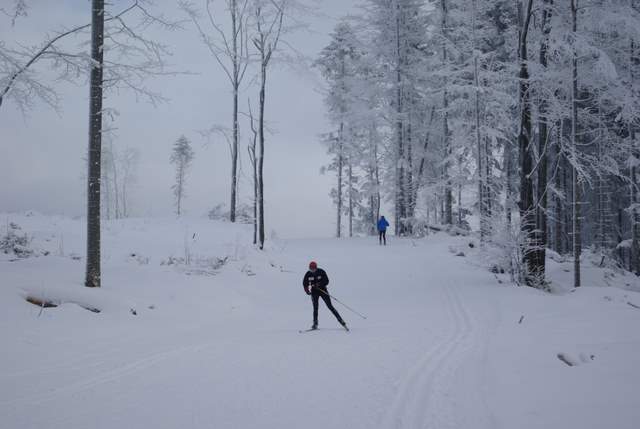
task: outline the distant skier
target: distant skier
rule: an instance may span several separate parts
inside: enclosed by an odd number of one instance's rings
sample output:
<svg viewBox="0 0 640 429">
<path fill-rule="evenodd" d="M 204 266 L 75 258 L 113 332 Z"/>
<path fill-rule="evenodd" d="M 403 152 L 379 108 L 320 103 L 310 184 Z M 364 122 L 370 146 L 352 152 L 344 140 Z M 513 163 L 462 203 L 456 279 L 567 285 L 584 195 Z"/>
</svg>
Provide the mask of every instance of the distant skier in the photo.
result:
<svg viewBox="0 0 640 429">
<path fill-rule="evenodd" d="M 329 283 L 329 279 L 325 271 L 317 267 L 317 263 L 313 260 L 309 265 L 309 269 L 306 273 L 303 280 L 303 286 L 307 295 L 311 295 L 313 307 L 313 324 L 311 329 L 313 330 L 317 329 L 318 323 L 318 309 L 319 299 L 321 296 L 327 307 L 333 314 L 341 325 L 348 330 L 345 322 L 337 311 L 332 305 L 330 296 L 328 292 L 327 286 Z"/>
<path fill-rule="evenodd" d="M 389 225 L 387 221 L 384 216 L 381 216 L 377 223 L 377 227 L 379 234 L 379 241 L 380 245 L 382 245 L 384 240 L 384 245 L 386 245 L 386 230 Z"/>
</svg>

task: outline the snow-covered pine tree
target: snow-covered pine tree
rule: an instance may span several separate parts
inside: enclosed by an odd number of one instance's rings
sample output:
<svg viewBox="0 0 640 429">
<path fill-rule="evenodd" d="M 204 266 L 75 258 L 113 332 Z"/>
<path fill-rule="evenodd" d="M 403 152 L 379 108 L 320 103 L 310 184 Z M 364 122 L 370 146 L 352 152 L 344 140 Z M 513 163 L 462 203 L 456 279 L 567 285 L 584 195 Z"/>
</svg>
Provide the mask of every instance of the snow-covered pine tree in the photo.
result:
<svg viewBox="0 0 640 429">
<path fill-rule="evenodd" d="M 354 101 L 356 97 L 354 84 L 356 80 L 357 63 L 359 54 L 355 33 L 347 21 L 338 23 L 331 35 L 331 41 L 321 52 L 314 64 L 319 70 L 326 82 L 325 103 L 327 107 L 329 120 L 337 130 L 324 138 L 328 152 L 333 158 L 327 169 L 337 172 L 337 186 L 330 191 L 337 208 L 336 231 L 336 237 L 342 237 L 342 221 L 344 197 L 343 192 L 344 184 L 345 162 L 347 169 L 348 193 L 347 198 L 348 202 L 347 209 L 349 216 L 350 234 L 352 230 L 352 223 L 353 207 L 352 203 L 353 193 L 353 157 L 348 155 L 354 152 L 346 148 L 355 146 Z"/>
<path fill-rule="evenodd" d="M 172 187 L 175 199 L 176 213 L 179 217 L 182 212 L 182 202 L 185 197 L 186 175 L 194 157 L 194 153 L 189 140 L 183 135 L 178 138 L 174 144 L 170 158 L 170 162 L 175 165 L 176 170 L 175 179 L 175 183 Z"/>
</svg>

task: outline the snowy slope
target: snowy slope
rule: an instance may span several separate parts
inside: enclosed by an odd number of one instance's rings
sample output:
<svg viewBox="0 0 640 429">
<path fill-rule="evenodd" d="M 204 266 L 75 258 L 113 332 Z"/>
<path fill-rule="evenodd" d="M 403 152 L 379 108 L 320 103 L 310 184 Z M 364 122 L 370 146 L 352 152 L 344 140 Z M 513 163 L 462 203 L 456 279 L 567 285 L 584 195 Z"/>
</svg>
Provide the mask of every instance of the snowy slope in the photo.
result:
<svg viewBox="0 0 640 429">
<path fill-rule="evenodd" d="M 34 237 L 31 246 L 50 255 L 18 260 L 3 254 L 0 261 L 0 427 L 19 428 L 381 428 L 635 428 L 640 420 L 640 397 L 633 391 L 640 383 L 640 310 L 627 303 L 640 304 L 640 294 L 626 289 L 629 278 L 608 280 L 622 287 L 599 287 L 601 271 L 589 268 L 590 287 L 552 294 L 511 286 L 484 269 L 465 239 L 439 234 L 420 240 L 390 240 L 386 248 L 369 239 L 275 240 L 264 253 L 249 246 L 251 229 L 202 219 L 136 219 L 108 222 L 103 227 L 103 288 L 89 291 L 82 286 L 84 233 L 83 221 L 37 215 L 0 215 L 3 225 L 13 221 Z M 330 293 L 367 316 L 366 321 L 335 303 L 353 331 L 345 333 L 321 303 L 319 332 L 297 333 L 311 324 L 311 305 L 300 284 L 311 258 L 328 271 Z M 60 307 L 42 309 L 24 301 L 27 294 L 63 303 Z M 551 267 L 556 282 L 565 281 L 562 263 Z M 463 249 L 467 257 L 454 256 L 451 248 Z M 101 309 L 100 313 L 89 312 L 82 306 Z M 191 259 L 189 266 L 178 258 Z"/>
</svg>

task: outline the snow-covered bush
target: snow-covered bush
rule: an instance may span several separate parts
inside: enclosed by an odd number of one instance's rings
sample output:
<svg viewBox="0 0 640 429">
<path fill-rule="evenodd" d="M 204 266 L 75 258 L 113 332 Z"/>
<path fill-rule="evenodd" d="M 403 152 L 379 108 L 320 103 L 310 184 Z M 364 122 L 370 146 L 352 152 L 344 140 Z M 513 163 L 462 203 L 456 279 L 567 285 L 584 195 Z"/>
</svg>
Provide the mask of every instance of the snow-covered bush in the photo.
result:
<svg viewBox="0 0 640 429">
<path fill-rule="evenodd" d="M 161 261 L 160 265 L 167 266 L 174 266 L 188 275 L 215 275 L 217 271 L 221 269 L 228 261 L 229 257 L 227 256 L 223 258 L 215 257 L 193 257 L 188 260 L 182 257 L 176 257 L 170 256 L 169 258 Z"/>
<path fill-rule="evenodd" d="M 516 222 L 510 224 L 501 216 L 496 216 L 491 219 L 490 232 L 491 239 L 486 243 L 486 250 L 484 253 L 487 259 L 487 265 L 491 272 L 498 274 L 509 273 L 512 281 L 519 283 L 522 278 L 524 273 L 521 249 L 524 244 L 524 238 Z"/>
<path fill-rule="evenodd" d="M 236 222 L 244 224 L 249 224 L 253 223 L 253 207 L 248 204 L 238 204 L 236 207 Z M 228 208 L 227 208 L 226 204 L 222 203 L 213 207 L 208 213 L 208 217 L 213 220 L 228 221 L 230 217 L 230 213 Z"/>
<path fill-rule="evenodd" d="M 138 263 L 140 265 L 148 265 L 150 260 L 150 258 L 136 253 L 130 253 L 129 258 L 130 261 L 134 261 Z"/>
<path fill-rule="evenodd" d="M 0 239 L 0 251 L 6 254 L 12 254 L 20 258 L 26 258 L 33 255 L 34 251 L 29 247 L 31 240 L 26 233 L 20 233 L 21 229 L 19 225 L 12 222 L 8 224 L 6 232 Z"/>
</svg>

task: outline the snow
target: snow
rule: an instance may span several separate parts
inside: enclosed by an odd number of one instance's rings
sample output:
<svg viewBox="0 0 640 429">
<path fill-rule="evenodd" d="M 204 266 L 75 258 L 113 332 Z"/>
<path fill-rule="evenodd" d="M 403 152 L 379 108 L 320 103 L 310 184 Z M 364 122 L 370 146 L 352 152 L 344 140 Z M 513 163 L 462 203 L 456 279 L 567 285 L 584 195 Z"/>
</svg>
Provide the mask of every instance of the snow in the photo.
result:
<svg viewBox="0 0 640 429">
<path fill-rule="evenodd" d="M 195 218 L 135 219 L 103 222 L 103 287 L 97 290 L 83 288 L 85 224 L 83 220 L 33 214 L 0 214 L 2 224 L 16 223 L 33 238 L 29 245 L 41 256 L 20 259 L 0 253 L 0 426 L 10 428 L 299 428 L 635 428 L 640 420 L 640 370 L 640 308 L 637 278 L 597 267 L 585 258 L 584 287 L 571 291 L 571 261 L 549 260 L 553 294 L 509 284 L 507 276 L 491 274 L 483 265 L 478 246 L 468 247 L 472 237 L 453 237 L 440 232 L 419 240 L 389 238 L 389 246 L 378 246 L 375 238 L 272 240 L 264 253 L 252 248 L 250 227 Z M 329 292 L 365 316 L 366 320 L 333 302 L 352 330 L 345 333 L 321 302 L 319 332 L 297 333 L 311 324 L 311 305 L 300 282 L 310 259 L 316 260 L 330 277 Z M 26 302 L 25 296 L 35 296 L 61 304 L 54 308 L 41 308 Z M 100 313 L 89 312 L 82 306 L 100 308 Z M 575 365 L 568 367 L 558 355 Z"/>
</svg>

